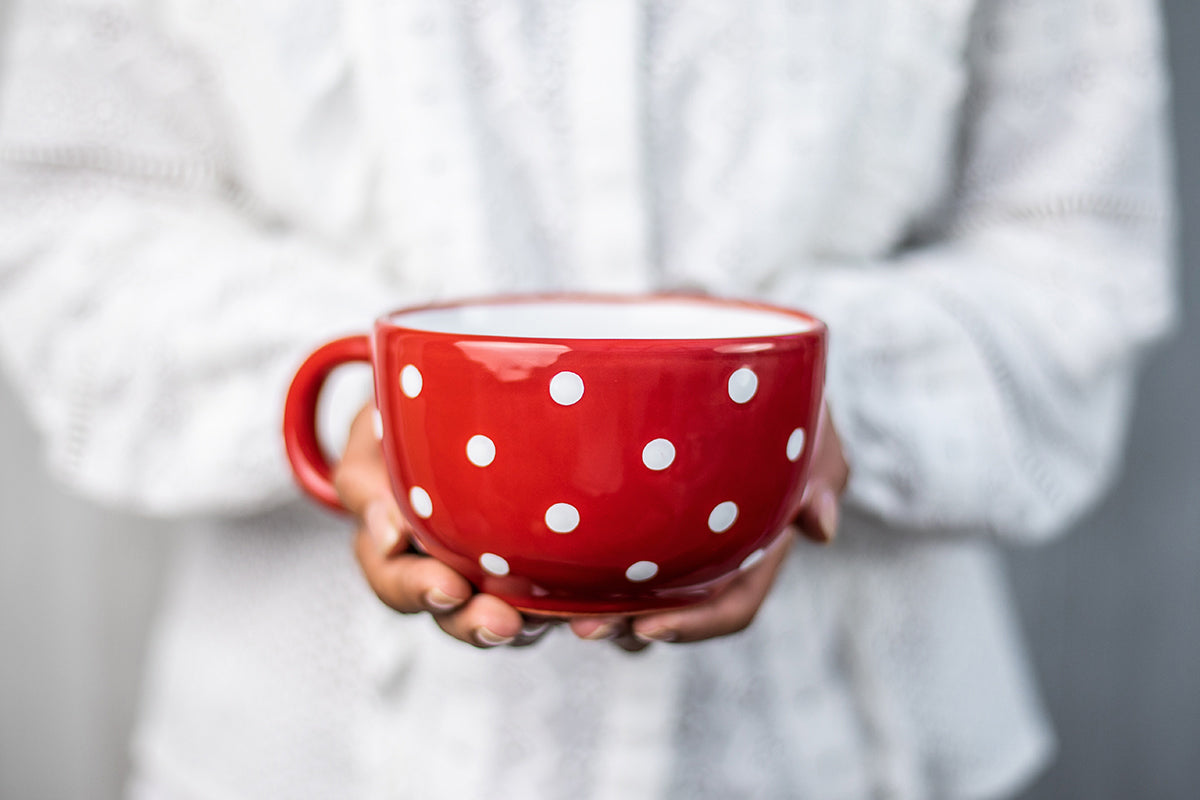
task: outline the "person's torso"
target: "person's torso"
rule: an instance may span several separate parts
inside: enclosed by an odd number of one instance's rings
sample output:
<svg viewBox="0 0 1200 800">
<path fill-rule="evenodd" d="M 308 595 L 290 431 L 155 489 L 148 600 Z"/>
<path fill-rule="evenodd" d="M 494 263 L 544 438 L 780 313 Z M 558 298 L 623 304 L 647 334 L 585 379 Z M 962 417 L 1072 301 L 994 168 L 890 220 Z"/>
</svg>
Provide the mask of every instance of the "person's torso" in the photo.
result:
<svg viewBox="0 0 1200 800">
<path fill-rule="evenodd" d="M 488 3 L 362 0 L 286 0 L 271 5 L 170 0 L 166 24 L 206 64 L 227 120 L 233 158 L 244 191 L 269 212 L 337 242 L 370 243 L 384 272 L 431 296 L 494 289 L 592 289 L 699 288 L 733 294 L 751 294 L 771 273 L 822 261 L 853 261 L 894 251 L 944 202 L 953 177 L 958 113 L 968 78 L 963 58 L 973 3 L 926 0 L 768 0 L 680 5 L 654 0 L 557 3 L 503 0 Z"/>
</svg>

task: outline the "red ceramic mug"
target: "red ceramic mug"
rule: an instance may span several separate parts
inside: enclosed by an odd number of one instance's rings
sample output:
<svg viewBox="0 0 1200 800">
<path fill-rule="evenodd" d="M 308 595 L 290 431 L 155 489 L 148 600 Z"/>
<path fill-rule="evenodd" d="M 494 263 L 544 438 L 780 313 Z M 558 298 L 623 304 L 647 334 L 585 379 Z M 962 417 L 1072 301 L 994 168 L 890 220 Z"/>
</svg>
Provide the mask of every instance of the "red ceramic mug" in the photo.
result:
<svg viewBox="0 0 1200 800">
<path fill-rule="evenodd" d="M 336 340 L 315 351 L 297 371 L 287 398 L 283 436 L 298 483 L 319 502 L 339 508 L 329 464 L 318 443 L 315 425 L 316 401 L 326 377 L 340 364 L 358 360 L 373 365 L 378 435 L 399 505 L 422 549 L 460 572 L 477 587 L 529 612 L 542 614 L 633 613 L 701 601 L 740 570 L 751 567 L 798 512 L 810 460 L 810 439 L 821 409 L 827 334 L 822 322 L 802 312 L 762 304 L 686 296 L 613 297 L 569 295 L 497 298 L 400 310 L 377 319 L 373 334 Z"/>
</svg>

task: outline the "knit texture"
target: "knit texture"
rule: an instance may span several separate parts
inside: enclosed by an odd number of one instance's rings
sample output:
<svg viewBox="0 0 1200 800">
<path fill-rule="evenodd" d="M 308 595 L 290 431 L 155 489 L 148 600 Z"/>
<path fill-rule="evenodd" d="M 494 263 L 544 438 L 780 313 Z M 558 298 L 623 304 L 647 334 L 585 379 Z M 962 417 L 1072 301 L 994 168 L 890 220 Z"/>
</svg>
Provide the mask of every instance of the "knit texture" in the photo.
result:
<svg viewBox="0 0 1200 800">
<path fill-rule="evenodd" d="M 22 0 L 11 7 L 0 85 L 0 358 L 43 436 L 51 468 L 69 484 L 102 501 L 189 522 L 152 669 L 138 749 L 143 791 L 198 798 L 327 797 L 993 797 L 1008 791 L 1045 756 L 1049 740 L 1025 673 L 991 548 L 995 542 L 1044 540 L 1081 515 L 1116 473 L 1138 358 L 1172 324 L 1171 215 L 1164 84 L 1156 6 L 1151 0 L 835 0 L 678 4 L 660 0 L 455 0 L 163 0 Z M 826 551 L 799 544 L 752 629 L 727 640 L 633 656 L 557 633 L 531 650 L 478 652 L 442 637 L 428 619 L 395 617 L 367 593 L 337 521 L 297 506 L 278 437 L 285 383 L 306 351 L 402 303 L 514 290 L 642 290 L 682 288 L 793 304 L 830 323 L 829 401 L 853 469 L 843 541 Z"/>
</svg>

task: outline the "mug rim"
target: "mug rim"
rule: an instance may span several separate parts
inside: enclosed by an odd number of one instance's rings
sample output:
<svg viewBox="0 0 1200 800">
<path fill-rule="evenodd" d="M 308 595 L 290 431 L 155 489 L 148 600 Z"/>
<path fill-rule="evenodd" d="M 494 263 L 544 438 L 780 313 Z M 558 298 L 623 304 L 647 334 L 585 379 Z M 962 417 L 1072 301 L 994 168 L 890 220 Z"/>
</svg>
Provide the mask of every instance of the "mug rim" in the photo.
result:
<svg viewBox="0 0 1200 800">
<path fill-rule="evenodd" d="M 606 346 L 645 346 L 652 343 L 678 347 L 693 344 L 709 347 L 725 342 L 733 345 L 763 342 L 781 343 L 825 338 L 828 330 L 826 322 L 805 310 L 752 299 L 731 298 L 684 292 L 627 293 L 573 291 L 561 292 L 508 293 L 465 297 L 407 306 L 391 310 L 378 316 L 375 325 L 377 331 L 402 331 L 431 337 L 451 337 L 457 340 L 524 343 L 555 342 L 574 343 L 578 345 L 602 343 Z M 407 325 L 396 320 L 398 316 L 423 312 L 482 306 L 588 303 L 632 306 L 668 302 L 715 306 L 726 309 L 761 312 L 793 318 L 806 325 L 803 329 L 778 333 L 731 336 L 671 337 L 650 336 L 636 337 L 514 335 L 438 330 Z"/>
</svg>

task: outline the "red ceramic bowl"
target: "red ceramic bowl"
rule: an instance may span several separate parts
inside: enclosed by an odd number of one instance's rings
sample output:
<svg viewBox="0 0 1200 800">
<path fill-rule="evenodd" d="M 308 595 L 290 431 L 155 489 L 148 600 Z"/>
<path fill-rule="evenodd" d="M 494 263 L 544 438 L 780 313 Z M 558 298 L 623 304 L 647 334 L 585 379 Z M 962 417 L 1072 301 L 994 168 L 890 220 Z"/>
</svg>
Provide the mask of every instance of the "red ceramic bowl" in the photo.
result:
<svg viewBox="0 0 1200 800">
<path fill-rule="evenodd" d="M 339 507 L 313 426 L 317 397 L 329 371 L 350 360 L 374 365 L 377 429 L 398 502 L 422 549 L 460 572 L 480 588 L 526 611 L 543 614 L 633 613 L 702 601 L 727 579 L 752 566 L 798 511 L 810 459 L 809 440 L 821 407 L 827 328 L 808 314 L 765 305 L 694 297 L 537 296 L 490 299 L 397 311 L 377 320 L 373 335 L 337 340 L 314 352 L 297 373 L 288 396 L 284 432 L 289 457 L 300 485 L 324 504 Z"/>
</svg>

